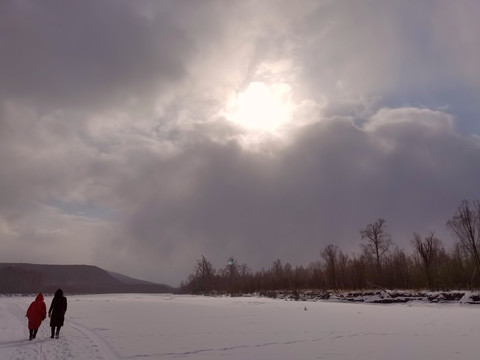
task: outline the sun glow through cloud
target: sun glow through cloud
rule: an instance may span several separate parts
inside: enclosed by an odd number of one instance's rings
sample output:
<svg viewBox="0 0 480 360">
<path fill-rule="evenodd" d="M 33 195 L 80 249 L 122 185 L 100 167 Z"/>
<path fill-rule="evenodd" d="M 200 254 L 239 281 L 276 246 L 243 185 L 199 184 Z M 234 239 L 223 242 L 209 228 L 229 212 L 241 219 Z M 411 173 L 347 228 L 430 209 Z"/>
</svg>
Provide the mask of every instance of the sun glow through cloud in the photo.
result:
<svg viewBox="0 0 480 360">
<path fill-rule="evenodd" d="M 287 84 L 282 83 L 278 84 L 268 85 L 262 82 L 251 82 L 245 90 L 233 96 L 229 102 L 226 117 L 231 121 L 246 129 L 254 132 L 275 134 L 279 132 L 282 128 L 291 121 L 291 115 L 293 107 L 291 101 L 291 87 Z"/>
</svg>

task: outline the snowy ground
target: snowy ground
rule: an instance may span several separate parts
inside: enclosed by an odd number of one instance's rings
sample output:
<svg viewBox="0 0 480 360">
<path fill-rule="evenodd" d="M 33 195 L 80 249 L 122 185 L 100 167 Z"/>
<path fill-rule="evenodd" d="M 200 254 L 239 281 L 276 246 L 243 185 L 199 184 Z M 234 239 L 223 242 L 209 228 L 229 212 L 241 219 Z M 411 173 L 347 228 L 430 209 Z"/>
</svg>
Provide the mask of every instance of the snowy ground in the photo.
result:
<svg viewBox="0 0 480 360">
<path fill-rule="evenodd" d="M 169 295 L 126 294 L 122 295 L 98 295 L 68 296 L 69 308 L 65 325 L 58 340 L 49 338 L 48 322 L 43 322 L 36 340 L 28 341 L 25 312 L 33 297 L 0 297 L 0 359 L 46 359 L 50 360 L 61 359 L 209 359 L 272 359 L 276 360 L 311 359 L 401 360 L 408 359 L 477 359 L 480 339 L 480 308 L 476 305 L 450 304 L 381 305 L 320 302 L 297 302 L 258 298 L 215 298 Z M 46 297 L 47 307 L 52 298 Z"/>
</svg>

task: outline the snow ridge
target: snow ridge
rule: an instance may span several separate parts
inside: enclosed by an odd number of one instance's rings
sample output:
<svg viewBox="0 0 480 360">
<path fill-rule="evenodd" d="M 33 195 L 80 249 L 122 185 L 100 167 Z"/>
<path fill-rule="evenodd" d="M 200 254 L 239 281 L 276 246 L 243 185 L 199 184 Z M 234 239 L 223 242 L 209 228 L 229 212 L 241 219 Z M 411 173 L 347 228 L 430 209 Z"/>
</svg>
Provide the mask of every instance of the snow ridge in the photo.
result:
<svg viewBox="0 0 480 360">
<path fill-rule="evenodd" d="M 343 292 L 330 290 L 331 291 L 311 290 L 299 291 L 295 290 L 291 291 L 286 291 L 272 291 L 253 294 L 253 296 L 258 296 L 274 298 L 292 301 L 322 301 L 345 302 L 378 303 L 376 304 L 405 303 L 411 302 L 422 303 L 443 303 L 480 304 L 480 291 L 419 291 L 397 290 L 380 290 L 358 291 Z"/>
</svg>

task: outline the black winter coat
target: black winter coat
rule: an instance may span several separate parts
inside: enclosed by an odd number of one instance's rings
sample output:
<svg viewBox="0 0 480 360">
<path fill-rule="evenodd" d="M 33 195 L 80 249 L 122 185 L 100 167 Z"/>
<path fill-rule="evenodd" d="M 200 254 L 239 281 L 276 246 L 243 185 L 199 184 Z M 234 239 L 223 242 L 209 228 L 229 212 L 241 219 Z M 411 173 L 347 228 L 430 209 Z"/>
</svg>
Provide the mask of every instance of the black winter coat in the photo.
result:
<svg viewBox="0 0 480 360">
<path fill-rule="evenodd" d="M 60 290 L 60 292 L 57 290 L 53 299 L 52 300 L 50 308 L 48 313 L 50 317 L 50 327 L 57 326 L 64 326 L 64 316 L 66 312 L 67 308 L 67 299 L 63 295 L 63 291 Z"/>
</svg>

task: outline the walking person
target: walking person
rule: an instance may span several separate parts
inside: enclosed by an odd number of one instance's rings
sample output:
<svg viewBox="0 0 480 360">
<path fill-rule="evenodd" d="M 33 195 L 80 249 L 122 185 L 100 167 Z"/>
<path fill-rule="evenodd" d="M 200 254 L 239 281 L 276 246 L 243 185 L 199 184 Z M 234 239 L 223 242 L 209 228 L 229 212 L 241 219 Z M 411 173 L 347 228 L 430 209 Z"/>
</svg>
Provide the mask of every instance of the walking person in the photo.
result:
<svg viewBox="0 0 480 360">
<path fill-rule="evenodd" d="M 44 300 L 43 294 L 39 293 L 34 301 L 30 305 L 26 313 L 26 316 L 28 319 L 29 339 L 30 341 L 36 338 L 36 335 L 40 326 L 42 322 L 46 317 L 46 306 Z"/>
<path fill-rule="evenodd" d="M 48 313 L 50 320 L 51 334 L 51 338 L 54 338 L 54 334 L 57 339 L 59 338 L 60 328 L 64 325 L 64 321 L 65 315 L 67 308 L 67 300 L 63 293 L 63 289 L 58 289 L 55 293 L 54 297 L 52 300 Z"/>
</svg>

